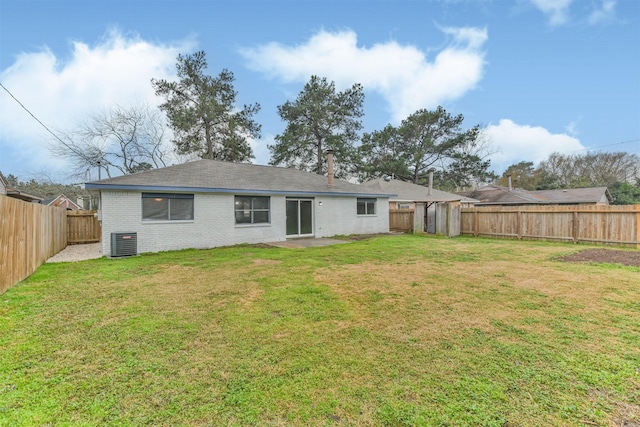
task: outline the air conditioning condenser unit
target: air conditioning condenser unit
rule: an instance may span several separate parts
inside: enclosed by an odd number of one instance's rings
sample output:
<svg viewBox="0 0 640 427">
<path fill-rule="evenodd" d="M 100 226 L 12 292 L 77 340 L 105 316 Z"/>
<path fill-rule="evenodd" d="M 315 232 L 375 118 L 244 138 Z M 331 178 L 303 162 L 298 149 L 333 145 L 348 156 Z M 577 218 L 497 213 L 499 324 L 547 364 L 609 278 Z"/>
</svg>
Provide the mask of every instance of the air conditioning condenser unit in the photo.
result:
<svg viewBox="0 0 640 427">
<path fill-rule="evenodd" d="M 121 232 L 119 233 L 111 233 L 111 257 L 121 257 L 132 256 L 137 255 L 137 232 L 127 233 Z"/>
</svg>

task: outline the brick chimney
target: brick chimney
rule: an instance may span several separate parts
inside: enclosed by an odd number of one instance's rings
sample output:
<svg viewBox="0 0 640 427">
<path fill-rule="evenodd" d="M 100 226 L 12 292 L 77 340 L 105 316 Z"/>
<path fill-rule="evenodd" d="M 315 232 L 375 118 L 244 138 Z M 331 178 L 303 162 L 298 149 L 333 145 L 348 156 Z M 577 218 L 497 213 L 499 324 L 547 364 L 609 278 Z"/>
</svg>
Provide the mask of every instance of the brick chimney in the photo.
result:
<svg viewBox="0 0 640 427">
<path fill-rule="evenodd" d="M 512 177 L 511 175 L 507 175 L 508 185 L 508 191 L 511 192 L 513 188 L 512 187 Z"/>
<path fill-rule="evenodd" d="M 329 148 L 326 152 L 327 156 L 328 172 L 328 187 L 333 189 L 334 185 L 334 165 L 333 150 Z"/>
</svg>

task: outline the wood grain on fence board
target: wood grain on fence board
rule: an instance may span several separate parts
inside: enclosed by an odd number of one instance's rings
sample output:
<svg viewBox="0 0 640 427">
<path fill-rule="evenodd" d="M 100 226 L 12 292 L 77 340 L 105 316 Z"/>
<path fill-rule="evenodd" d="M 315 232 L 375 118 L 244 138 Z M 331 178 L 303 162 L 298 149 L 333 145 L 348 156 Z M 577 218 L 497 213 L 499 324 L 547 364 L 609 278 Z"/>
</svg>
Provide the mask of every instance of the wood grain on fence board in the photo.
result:
<svg viewBox="0 0 640 427">
<path fill-rule="evenodd" d="M 461 233 L 466 235 L 550 240 L 630 246 L 640 248 L 640 205 L 616 206 L 594 206 L 573 205 L 569 206 L 528 206 L 510 207 L 506 206 L 462 208 Z"/>
<path fill-rule="evenodd" d="M 67 223 L 68 231 L 67 244 L 79 244 L 99 242 L 101 237 L 101 226 L 94 211 L 67 211 Z"/>
<path fill-rule="evenodd" d="M 39 204 L 25 202 L 20 200 L 0 195 L 0 294 L 30 275 L 46 260 L 66 247 L 67 243 L 67 235 L 66 212 L 63 208 L 51 207 Z"/>
</svg>

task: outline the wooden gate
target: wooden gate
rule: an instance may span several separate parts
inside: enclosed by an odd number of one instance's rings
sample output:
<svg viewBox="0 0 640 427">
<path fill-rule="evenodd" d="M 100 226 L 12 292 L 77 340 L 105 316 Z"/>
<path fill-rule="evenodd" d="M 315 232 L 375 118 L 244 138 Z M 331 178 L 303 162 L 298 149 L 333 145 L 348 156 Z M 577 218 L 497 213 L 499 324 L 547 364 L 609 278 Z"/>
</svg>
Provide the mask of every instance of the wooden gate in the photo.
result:
<svg viewBox="0 0 640 427">
<path fill-rule="evenodd" d="M 101 237 L 101 226 L 99 222 L 95 211 L 67 211 L 67 222 L 68 228 L 67 244 L 82 244 L 99 242 Z"/>
<path fill-rule="evenodd" d="M 410 209 L 390 209 L 389 212 L 390 231 L 410 232 L 413 230 L 414 216 L 414 211 Z"/>
</svg>

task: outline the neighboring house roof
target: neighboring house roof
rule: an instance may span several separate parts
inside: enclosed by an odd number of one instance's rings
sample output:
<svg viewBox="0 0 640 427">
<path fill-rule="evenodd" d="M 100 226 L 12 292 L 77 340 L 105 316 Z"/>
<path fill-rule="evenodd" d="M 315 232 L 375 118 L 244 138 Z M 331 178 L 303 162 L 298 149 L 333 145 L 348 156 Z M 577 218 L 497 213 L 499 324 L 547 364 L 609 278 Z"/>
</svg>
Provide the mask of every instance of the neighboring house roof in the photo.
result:
<svg viewBox="0 0 640 427">
<path fill-rule="evenodd" d="M 514 189 L 510 190 L 504 187 L 500 187 L 493 185 L 488 185 L 476 190 L 467 192 L 462 192 L 458 194 L 473 198 L 479 200 L 475 205 L 492 204 L 502 205 L 521 204 L 533 204 L 546 203 L 543 199 L 535 196 L 524 190 Z"/>
<path fill-rule="evenodd" d="M 44 199 L 38 196 L 33 195 L 9 186 L 8 182 L 2 173 L 0 171 L 0 194 L 6 195 L 10 197 L 18 199 L 29 202 L 34 202 L 39 203 Z"/>
<path fill-rule="evenodd" d="M 368 190 L 362 186 L 335 179 L 333 188 L 328 186 L 327 177 L 291 168 L 269 166 L 208 160 L 199 160 L 193 162 L 96 181 L 84 184 L 86 189 L 103 190 L 171 191 L 188 192 L 207 192 L 251 194 L 319 195 L 387 197 L 394 195 Z"/>
<path fill-rule="evenodd" d="M 584 203 L 610 203 L 613 199 L 607 188 L 608 187 L 593 187 L 589 188 L 583 188 L 552 190 L 540 190 L 532 192 L 538 196 L 543 197 L 553 203 L 577 204 Z"/>
<path fill-rule="evenodd" d="M 397 194 L 391 200 L 406 202 L 436 202 L 461 201 L 473 201 L 472 199 L 464 200 L 469 198 L 456 194 L 433 189 L 429 190 L 427 187 L 407 182 L 394 179 L 380 178 L 360 184 L 362 187 L 372 191 Z"/>
<path fill-rule="evenodd" d="M 54 198 L 46 199 L 42 201 L 42 204 L 45 204 L 49 206 L 63 207 L 67 209 L 76 210 L 80 210 L 83 208 L 63 194 L 61 194 Z"/>
<path fill-rule="evenodd" d="M 11 187 L 7 187 L 6 190 L 7 191 L 6 195 L 14 198 L 29 202 L 33 202 L 40 203 L 43 199 L 42 197 L 36 196 L 17 189 Z"/>
<path fill-rule="evenodd" d="M 510 189 L 494 185 L 489 185 L 470 192 L 456 193 L 480 200 L 475 205 L 514 205 L 537 204 L 562 204 L 609 203 L 611 196 L 606 187 L 600 187 L 554 190 L 542 190 L 530 191 L 519 189 Z"/>
</svg>

